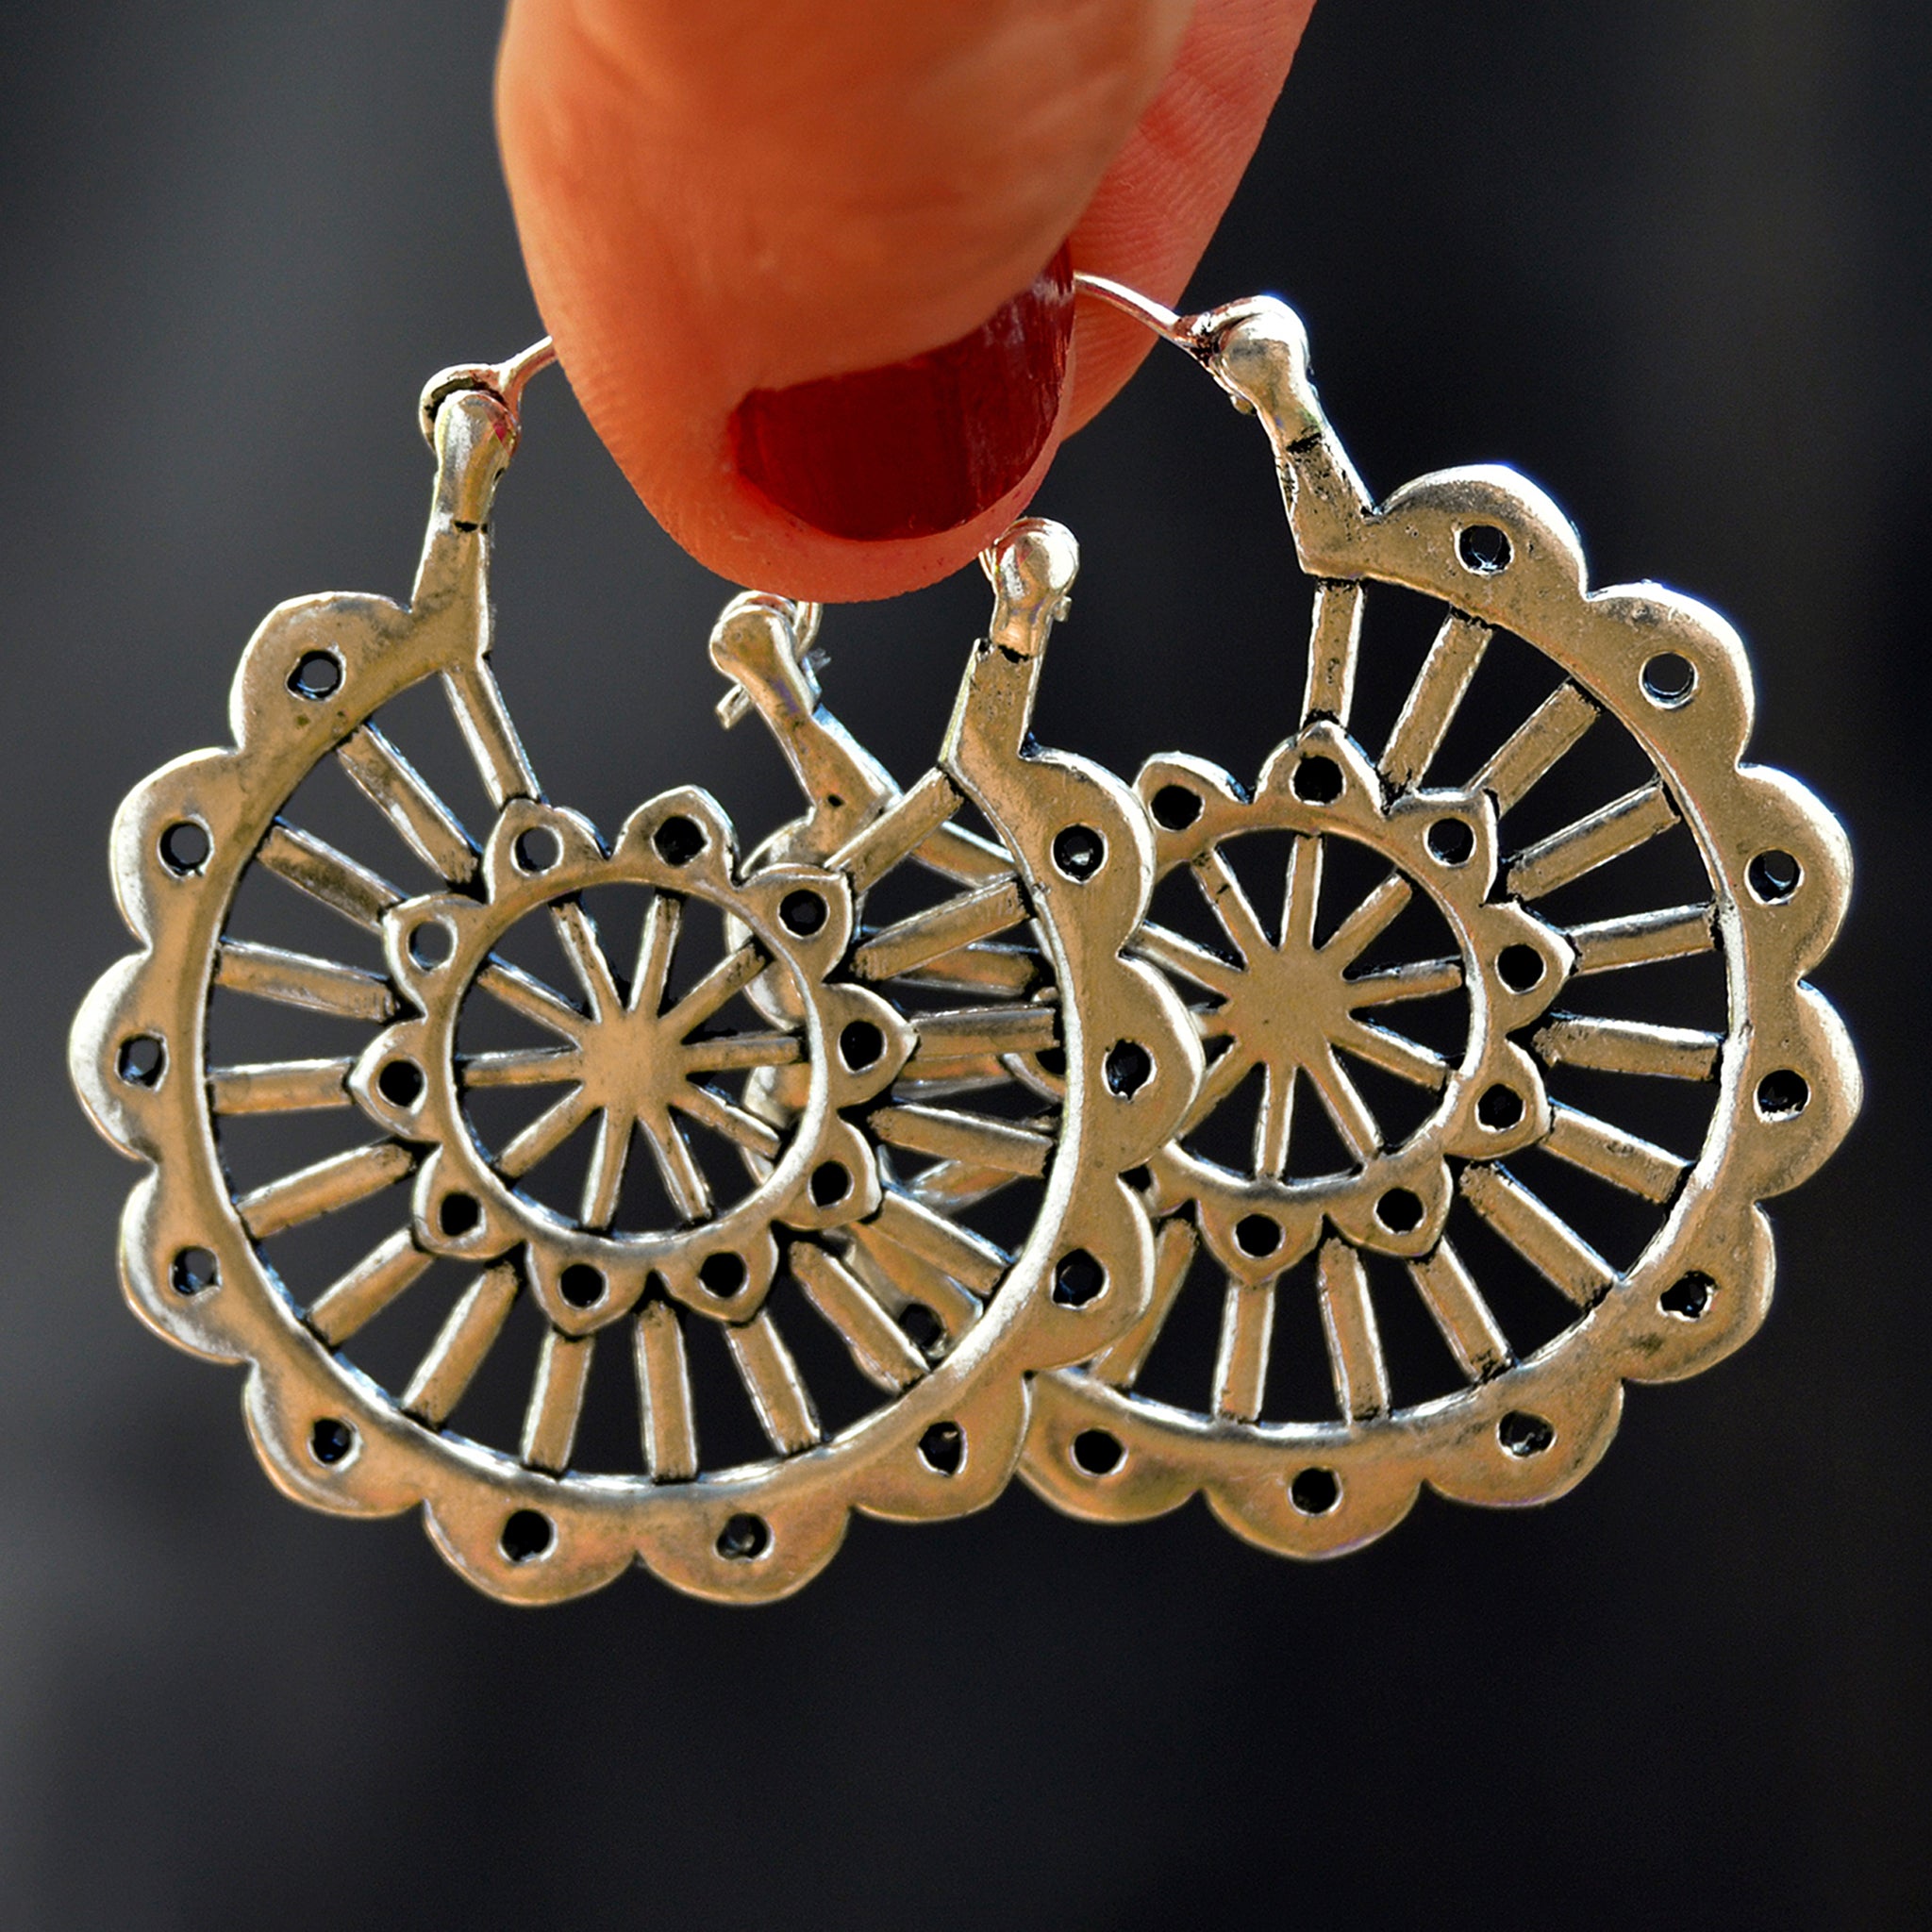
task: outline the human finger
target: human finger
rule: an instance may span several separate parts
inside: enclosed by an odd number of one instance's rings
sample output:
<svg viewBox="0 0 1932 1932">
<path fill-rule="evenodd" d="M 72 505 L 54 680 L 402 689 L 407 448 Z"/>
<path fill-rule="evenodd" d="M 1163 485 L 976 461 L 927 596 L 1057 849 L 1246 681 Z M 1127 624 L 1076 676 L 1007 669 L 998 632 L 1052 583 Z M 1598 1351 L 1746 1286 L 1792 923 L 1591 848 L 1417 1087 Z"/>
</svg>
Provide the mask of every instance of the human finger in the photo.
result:
<svg viewBox="0 0 1932 1932">
<path fill-rule="evenodd" d="M 693 556 L 733 580 L 822 600 L 887 595 L 957 569 L 1023 507 L 1062 435 L 1118 388 L 1144 345 L 1081 305 L 1074 381 L 1066 382 L 1074 309 L 1069 262 L 1174 294 L 1199 256 L 1266 119 L 1309 0 L 817 0 L 811 5 L 742 0 L 511 0 L 499 66 L 498 118 L 506 168 L 537 299 L 587 414 L 648 507 Z"/>
</svg>

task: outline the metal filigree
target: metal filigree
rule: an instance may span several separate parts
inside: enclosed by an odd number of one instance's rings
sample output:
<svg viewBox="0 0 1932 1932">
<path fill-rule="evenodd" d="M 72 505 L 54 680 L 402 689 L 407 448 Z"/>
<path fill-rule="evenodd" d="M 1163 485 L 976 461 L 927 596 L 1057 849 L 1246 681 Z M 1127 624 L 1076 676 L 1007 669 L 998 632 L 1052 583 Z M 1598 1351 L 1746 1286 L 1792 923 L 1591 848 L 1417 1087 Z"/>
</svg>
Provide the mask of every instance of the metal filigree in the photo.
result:
<svg viewBox="0 0 1932 1932">
<path fill-rule="evenodd" d="M 1400 1520 L 1423 1483 L 1472 1503 L 1525 1503 L 1555 1496 L 1590 1469 L 1616 1427 L 1623 1381 L 1683 1377 L 1736 1348 L 1762 1320 L 1772 1288 L 1772 1239 L 1757 1201 L 1799 1183 L 1833 1150 L 1857 1110 L 1859 1077 L 1841 1024 L 1802 977 L 1825 952 L 1846 908 L 1850 854 L 1840 827 L 1801 785 L 1742 759 L 1752 698 L 1742 644 L 1714 612 L 1653 584 L 1589 591 L 1577 537 L 1554 505 L 1524 478 L 1494 467 L 1433 475 L 1373 505 L 1314 401 L 1298 320 L 1268 299 L 1185 322 L 1126 296 L 1122 302 L 1192 351 L 1272 439 L 1302 569 L 1316 584 L 1302 722 L 1252 788 L 1197 758 L 1156 758 L 1140 775 L 1162 875 L 1202 920 L 1191 937 L 1157 911 L 1135 941 L 1190 997 L 1210 1058 L 1181 1134 L 1147 1164 L 1143 1191 L 1160 1220 L 1155 1300 L 1144 1319 L 1083 1369 L 1041 1377 L 1024 1471 L 1038 1491 L 1070 1512 L 1114 1521 L 1165 1511 L 1199 1490 L 1231 1528 L 1272 1550 L 1317 1556 L 1357 1546 Z M 1421 592 L 1445 608 L 1378 754 L 1355 722 L 1357 678 L 1391 591 Z M 1201 1274 L 1221 1289 L 1220 1340 L 1208 1389 L 1149 1389 Z M 1476 751 L 1457 739 L 1458 711 L 1481 665 L 1513 651 L 1514 727 Z M 1648 1091 L 1666 1086 L 1706 1098 L 1674 1127 L 1702 1144 L 1678 1154 L 1629 1124 Z M 1671 962 L 1701 963 L 1722 977 L 1704 1025 L 1675 1024 Z M 1538 818 L 1589 744 L 1615 794 Z M 1611 1259 L 1546 1197 L 1574 1193 L 1628 1251 Z M 1432 1332 L 1440 1377 L 1400 1387 Z M 1323 873 L 1346 859 L 1346 891 L 1324 896 Z M 1384 1339 L 1399 1327 L 1411 1341 L 1395 1365 Z"/>
<path fill-rule="evenodd" d="M 1186 1008 L 1156 971 L 1123 952 L 1145 911 L 1154 854 L 1144 817 L 1117 778 L 1028 740 L 1042 650 L 1076 568 L 1072 538 L 1049 524 L 1017 525 L 989 559 L 995 598 L 939 764 L 903 793 L 824 714 L 805 656 L 817 613 L 768 596 L 738 598 L 718 624 L 711 652 L 793 760 L 812 810 L 745 860 L 717 803 L 690 789 L 644 804 L 611 841 L 543 795 L 507 711 L 489 659 L 488 519 L 535 358 L 438 377 L 424 398 L 440 468 L 429 532 L 411 604 L 325 594 L 275 610 L 245 650 L 230 706 L 235 747 L 175 759 L 129 795 L 112 835 L 115 887 L 142 949 L 102 978 L 75 1021 L 72 1070 L 97 1124 L 155 1171 L 133 1191 L 123 1230 L 124 1282 L 139 1314 L 192 1352 L 249 1363 L 244 1413 L 270 1475 L 298 1500 L 351 1514 L 422 1507 L 436 1545 L 470 1580 L 504 1598 L 551 1601 L 599 1586 L 638 1559 L 683 1590 L 740 1601 L 786 1594 L 829 1559 L 852 1509 L 906 1520 L 957 1514 L 992 1500 L 1020 1454 L 1030 1369 L 1086 1358 L 1145 1310 L 1154 1250 L 1146 1211 L 1120 1178 L 1173 1136 L 1201 1071 Z M 488 831 L 473 839 L 442 786 L 399 748 L 413 691 L 441 684 L 480 785 Z M 364 962 L 251 937 L 262 879 L 358 929 Z M 590 1465 L 579 1436 L 594 1363 L 615 1356 L 634 1387 L 627 1469 Z M 799 1323 L 867 1394 L 863 1412 L 834 1425 L 814 1399 Z M 346 847 L 382 819 L 434 883 L 408 891 Z M 935 1105 L 1042 1058 L 1054 1070 L 1006 1114 Z M 748 1402 L 762 1453 L 707 1457 L 707 1400 Z M 263 1016 L 319 1028 L 328 1052 L 261 1046 Z M 330 1124 L 352 1143 L 290 1167 L 288 1135 Z M 341 792 L 341 842 L 303 824 L 325 776 Z M 1020 1208 L 1008 1243 L 974 1228 L 968 1209 L 993 1197 Z M 509 1443 L 488 1441 L 491 1388 L 522 1414 Z M 323 1279 L 309 1279 L 317 1241 L 365 1229 Z M 529 1369 L 508 1368 L 514 1324 L 531 1314 Z M 875 916 L 915 876 L 939 893 Z M 720 1387 L 693 1358 L 714 1340 Z M 991 837 L 953 823 L 970 806 Z M 224 1059 L 231 1038 L 264 1058 Z"/>
</svg>

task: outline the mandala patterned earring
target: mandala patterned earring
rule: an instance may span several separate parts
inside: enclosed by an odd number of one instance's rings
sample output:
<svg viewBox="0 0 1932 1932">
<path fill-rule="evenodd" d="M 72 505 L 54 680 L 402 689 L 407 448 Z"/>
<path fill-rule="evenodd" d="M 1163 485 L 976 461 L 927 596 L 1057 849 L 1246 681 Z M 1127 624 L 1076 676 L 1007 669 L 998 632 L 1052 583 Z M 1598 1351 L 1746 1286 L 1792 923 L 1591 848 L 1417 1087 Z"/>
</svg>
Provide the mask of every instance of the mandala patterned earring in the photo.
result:
<svg viewBox="0 0 1932 1932">
<path fill-rule="evenodd" d="M 271 1477 L 296 1499 L 351 1514 L 423 1509 L 436 1545 L 471 1581 L 504 1598 L 550 1601 L 598 1587 L 636 1560 L 688 1591 L 739 1601 L 785 1595 L 830 1558 L 852 1509 L 902 1520 L 948 1516 L 990 1503 L 1013 1471 L 1027 1418 L 1027 1371 L 1091 1357 L 1147 1307 L 1154 1249 L 1146 1211 L 1121 1179 L 1173 1138 L 1201 1076 L 1201 1050 L 1182 1002 L 1156 971 L 1122 951 L 1145 916 L 1155 851 L 1143 812 L 1118 779 L 1027 738 L 1043 650 L 1076 569 L 1072 538 L 1049 524 L 1017 525 L 988 559 L 995 599 L 939 763 L 904 792 L 822 712 L 807 653 L 817 614 L 774 598 L 739 598 L 718 624 L 711 653 L 777 737 L 809 795 L 809 814 L 742 860 L 722 808 L 695 788 L 651 799 L 609 841 L 541 791 L 492 675 L 487 579 L 491 500 L 517 441 L 523 384 L 550 358 L 543 346 L 506 367 L 446 371 L 423 399 L 438 468 L 429 534 L 408 608 L 373 596 L 311 596 L 273 612 L 243 653 L 230 705 L 236 745 L 175 759 L 129 795 L 112 834 L 114 884 L 141 948 L 94 987 L 73 1030 L 73 1077 L 99 1126 L 154 1170 L 130 1197 L 121 1246 L 126 1293 L 146 1322 L 192 1353 L 248 1363 L 245 1418 Z M 603 1391 L 630 1418 L 602 1462 L 583 1446 L 586 1401 Z M 1024 1105 L 1000 1116 L 932 1103 L 1019 1074 Z M 262 941 L 275 907 L 313 916 L 319 952 Z M 842 1424 L 813 1400 L 820 1369 L 867 1391 Z M 455 772 L 434 779 L 403 750 L 441 728 Z M 452 802 L 455 777 L 471 784 L 488 828 L 473 838 Z M 1009 1240 L 974 1229 L 971 1210 L 997 1198 Z M 431 882 L 407 891 L 386 870 L 407 862 Z"/>
<path fill-rule="evenodd" d="M 1143 1320 L 1084 1368 L 1041 1378 L 1024 1474 L 1071 1513 L 1115 1521 L 1164 1512 L 1200 1491 L 1229 1527 L 1267 1548 L 1310 1556 L 1354 1548 L 1399 1521 L 1424 1483 L 1470 1503 L 1524 1504 L 1558 1494 L 1592 1466 L 1616 1428 L 1623 1383 L 1688 1376 L 1738 1347 L 1762 1321 L 1773 1285 L 1772 1235 L 1757 1202 L 1807 1178 L 1842 1138 L 1858 1106 L 1858 1073 L 1841 1024 L 1802 978 L 1824 954 L 1846 908 L 1851 862 L 1841 829 L 1800 784 L 1742 758 L 1753 703 L 1748 663 L 1736 633 L 1707 608 L 1652 584 L 1591 591 L 1577 537 L 1553 503 L 1519 475 L 1492 467 L 1432 475 L 1374 504 L 1315 402 L 1299 320 L 1278 302 L 1259 299 L 1184 321 L 1111 284 L 1087 285 L 1188 349 L 1268 432 L 1314 610 L 1299 723 L 1251 784 L 1193 757 L 1157 758 L 1140 774 L 1164 887 L 1133 946 L 1188 994 L 1211 1059 L 1181 1132 L 1147 1163 L 1144 1194 L 1159 1221 L 1157 1297 Z M 1373 751 L 1355 717 L 1357 673 L 1404 613 L 1398 591 L 1433 600 L 1441 614 L 1391 728 Z M 1198 1274 L 1220 1295 L 1219 1346 L 1206 1387 L 1174 1380 Z M 1473 742 L 1463 700 L 1485 677 L 1510 718 L 1491 742 Z"/>
</svg>

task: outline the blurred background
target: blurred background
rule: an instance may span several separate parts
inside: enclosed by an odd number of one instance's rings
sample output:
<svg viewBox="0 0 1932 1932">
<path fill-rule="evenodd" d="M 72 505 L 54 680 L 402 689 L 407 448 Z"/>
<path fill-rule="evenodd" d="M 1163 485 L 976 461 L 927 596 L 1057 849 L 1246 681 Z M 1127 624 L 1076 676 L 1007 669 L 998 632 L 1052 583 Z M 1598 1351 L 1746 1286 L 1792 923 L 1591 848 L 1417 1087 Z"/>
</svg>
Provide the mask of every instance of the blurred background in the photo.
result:
<svg viewBox="0 0 1932 1932">
<path fill-rule="evenodd" d="M 1549 1510 L 1483 1514 L 1424 1496 L 1407 1524 L 1362 1555 L 1310 1567 L 1257 1553 L 1191 1507 L 1136 1530 L 1065 1522 L 1019 1487 L 982 1517 L 916 1531 L 860 1522 L 824 1578 L 775 1608 L 722 1611 L 638 1577 L 541 1614 L 499 1608 L 446 1572 L 412 1520 L 343 1524 L 284 1504 L 259 1473 L 236 1415 L 237 1376 L 169 1351 L 129 1318 L 114 1280 L 115 1217 L 135 1173 L 92 1136 L 67 1087 L 63 1039 L 80 993 L 125 945 L 103 863 L 115 802 L 163 758 L 224 739 L 229 671 L 257 619 L 282 597 L 328 587 L 407 592 L 430 480 L 413 404 L 432 369 L 513 350 L 537 333 L 491 146 L 491 10 L 448 1 L 70 5 L 0 10 L 0 337 L 8 345 L 0 542 L 7 761 L 18 813 L 0 964 L 7 1288 L 0 1326 L 0 1920 L 22 1928 L 561 1924 L 1132 1928 L 1216 1924 L 1893 1926 L 1928 1921 L 1928 1319 L 1920 1252 L 1927 1172 L 1922 711 L 1932 282 L 1932 15 L 1910 0 L 1323 0 L 1266 142 L 1191 293 L 1199 304 L 1275 289 L 1307 319 L 1323 397 L 1374 490 L 1451 462 L 1509 460 L 1552 490 L 1585 531 L 1595 582 L 1655 575 L 1727 611 L 1756 651 L 1759 757 L 1801 773 L 1849 822 L 1861 871 L 1850 925 L 1820 977 L 1858 1037 L 1871 1092 L 1854 1141 L 1815 1183 L 1778 1205 L 1779 1299 L 1758 1339 L 1700 1380 L 1630 1393 L 1620 1441 L 1581 1489 Z M 1040 735 L 1116 764 L 1178 745 L 1249 770 L 1288 722 L 1286 548 L 1264 451 L 1179 358 L 1163 358 L 1064 456 L 1036 506 L 1081 532 L 1086 575 L 1050 665 Z M 648 522 L 553 376 L 535 389 L 499 516 L 500 677 L 551 789 L 608 827 L 657 789 L 699 779 L 754 833 L 796 809 L 764 735 L 718 731 L 703 640 L 724 591 Z M 976 575 L 908 603 L 827 616 L 832 703 L 905 779 L 929 762 L 985 599 Z"/>
</svg>

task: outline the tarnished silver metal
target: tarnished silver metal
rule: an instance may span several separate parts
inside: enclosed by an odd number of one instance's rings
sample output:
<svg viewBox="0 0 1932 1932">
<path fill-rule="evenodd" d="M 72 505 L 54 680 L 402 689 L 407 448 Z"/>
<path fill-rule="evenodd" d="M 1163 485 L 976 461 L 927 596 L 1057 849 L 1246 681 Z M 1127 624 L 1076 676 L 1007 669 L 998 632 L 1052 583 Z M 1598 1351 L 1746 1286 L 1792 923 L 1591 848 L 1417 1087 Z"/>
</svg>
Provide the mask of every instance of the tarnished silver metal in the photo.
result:
<svg viewBox="0 0 1932 1932">
<path fill-rule="evenodd" d="M 1624 1382 L 1688 1375 L 1738 1346 L 1764 1317 L 1773 1266 L 1762 1199 L 1802 1181 L 1849 1126 L 1859 1079 L 1842 1026 L 1803 978 L 1831 943 L 1850 890 L 1844 836 L 1802 786 L 1742 759 L 1752 698 L 1742 645 L 1720 617 L 1654 584 L 1589 591 L 1577 538 L 1548 498 L 1507 470 L 1446 472 L 1373 503 L 1320 411 L 1293 313 L 1264 298 L 1187 318 L 1087 275 L 1080 283 L 1188 351 L 1270 435 L 1313 612 L 1298 724 L 1251 784 L 1195 757 L 1155 758 L 1129 787 L 1028 737 L 1043 649 L 1077 568 L 1070 534 L 1029 519 L 981 558 L 994 599 L 938 763 L 903 791 L 824 707 L 817 607 L 748 592 L 711 634 L 725 725 L 758 712 L 808 802 L 746 858 L 717 802 L 689 787 L 652 798 L 609 841 L 540 790 L 491 669 L 488 516 L 548 341 L 504 363 L 442 371 L 422 398 L 439 473 L 411 603 L 332 594 L 282 606 L 247 646 L 230 703 L 235 747 L 175 759 L 130 794 L 113 832 L 114 882 L 142 950 L 104 975 L 75 1020 L 72 1070 L 97 1124 L 155 1171 L 133 1191 L 122 1235 L 125 1286 L 142 1317 L 186 1349 L 249 1364 L 244 1410 L 265 1466 L 289 1494 L 348 1514 L 422 1507 L 437 1546 L 482 1589 L 524 1602 L 580 1593 L 639 1560 L 680 1588 L 724 1600 L 785 1595 L 830 1558 L 851 1510 L 917 1520 L 984 1507 L 1015 1467 L 1060 1507 L 1103 1520 L 1157 1514 L 1198 1491 L 1242 1536 L 1293 1555 L 1350 1549 L 1397 1522 L 1423 1484 L 1475 1503 L 1541 1501 L 1580 1477 L 1614 1432 Z M 490 826 L 479 838 L 399 745 L 419 686 L 444 691 Z M 1371 731 L 1356 691 L 1396 592 L 1441 607 L 1398 709 Z M 433 881 L 411 891 L 304 821 L 322 774 Z M 262 878 L 358 928 L 361 961 L 259 937 Z M 634 1391 L 623 1466 L 605 1469 L 580 1444 L 599 1341 Z M 1200 1282 L 1219 1297 L 1219 1350 L 1185 1392 L 1169 1371 Z M 843 1423 L 813 1397 L 828 1346 L 870 1393 Z M 716 1403 L 743 1407 L 769 1453 L 707 1453 Z M 490 1438 L 520 1319 L 528 1346 L 508 1441 Z M 267 1016 L 310 1023 L 310 1039 L 225 1058 Z M 284 1130 L 341 1121 L 344 1139 L 291 1164 Z M 1465 698 L 1513 652 L 1488 740 Z M 317 1229 L 368 1229 L 314 1277 Z"/>
<path fill-rule="evenodd" d="M 1074 540 L 1052 524 L 1021 523 L 994 549 L 990 638 L 974 647 L 940 761 L 904 792 L 824 713 L 807 650 L 817 613 L 769 596 L 735 599 L 712 634 L 712 656 L 771 728 L 808 793 L 808 814 L 743 860 L 721 808 L 694 788 L 651 799 L 609 841 L 541 792 L 494 678 L 487 580 L 491 501 L 518 439 L 517 397 L 548 343 L 507 364 L 445 371 L 425 393 L 438 469 L 429 531 L 410 604 L 330 593 L 281 606 L 247 645 L 230 700 L 234 747 L 177 758 L 128 796 L 111 838 L 115 890 L 140 946 L 94 987 L 73 1029 L 73 1076 L 103 1132 L 153 1169 L 130 1196 L 121 1246 L 126 1293 L 145 1321 L 191 1352 L 248 1364 L 244 1414 L 264 1466 L 288 1494 L 331 1511 L 381 1515 L 421 1505 L 436 1546 L 471 1581 L 505 1599 L 552 1601 L 597 1587 L 638 1560 L 680 1588 L 721 1600 L 781 1597 L 829 1559 L 851 1511 L 921 1520 L 984 1507 L 1011 1474 L 1027 1418 L 1027 1371 L 1091 1357 L 1145 1312 L 1154 1254 L 1148 1213 L 1122 1178 L 1173 1137 L 1201 1077 L 1201 1049 L 1183 1003 L 1159 974 L 1123 950 L 1145 916 L 1156 852 L 1145 815 L 1118 778 L 1028 739 L 1043 649 L 1077 568 Z M 442 687 L 491 823 L 480 838 L 399 744 L 417 687 Z M 363 961 L 251 939 L 267 878 L 358 929 Z M 578 1442 L 588 1391 L 630 1382 L 625 1467 L 587 1466 Z M 873 1406 L 839 1427 L 814 1403 L 798 1322 L 856 1373 Z M 770 1448 L 748 1461 L 705 1453 L 720 1380 Z M 406 891 L 346 845 L 384 822 L 429 885 Z M 514 1441 L 486 1441 L 491 1378 L 527 1392 Z M 227 1062 L 210 1045 L 265 1035 L 264 1020 L 308 1026 L 309 1039 Z M 1021 1199 L 1018 1238 L 1004 1245 L 971 1224 L 975 1204 Z M 291 1169 L 287 1135 L 335 1123 L 341 1143 Z M 343 833 L 305 828 L 314 781 L 336 787 Z M 364 1229 L 325 1277 L 304 1279 L 324 1233 Z M 1003 1114 L 934 1103 L 993 1087 L 1023 1097 Z M 518 1320 L 532 1364 L 505 1371 Z M 585 1148 L 581 1171 L 554 1183 L 559 1155 Z M 952 823 L 970 804 L 991 838 Z"/>
<path fill-rule="evenodd" d="M 1187 991 L 1211 1058 L 1180 1134 L 1147 1163 L 1142 1192 L 1158 1220 L 1156 1298 L 1142 1321 L 1082 1369 L 1041 1377 L 1023 1473 L 1041 1493 L 1075 1515 L 1118 1521 L 1167 1511 L 1199 1491 L 1225 1524 L 1263 1547 L 1307 1557 L 1355 1548 L 1400 1520 L 1424 1483 L 1467 1502 L 1519 1505 L 1557 1495 L 1593 1465 L 1617 1425 L 1623 1383 L 1684 1377 L 1735 1349 L 1761 1322 L 1772 1291 L 1773 1241 L 1759 1201 L 1804 1180 L 1843 1137 L 1858 1104 L 1859 1075 L 1842 1024 L 1803 977 L 1827 950 L 1847 905 L 1851 857 L 1841 828 L 1795 780 L 1743 759 L 1753 699 L 1743 645 L 1715 612 L 1654 584 L 1590 590 L 1578 538 L 1553 502 L 1520 475 L 1493 467 L 1436 474 L 1373 503 L 1316 402 L 1298 318 L 1270 298 L 1186 318 L 1085 276 L 1083 284 L 1191 351 L 1268 432 L 1313 611 L 1299 723 L 1251 785 L 1196 758 L 1156 758 L 1140 774 L 1160 874 L 1193 903 L 1195 937 L 1151 918 L 1135 945 Z M 1389 585 L 1436 601 L 1441 623 L 1377 750 L 1355 718 L 1357 673 L 1395 596 Z M 1191 1391 L 1147 1392 L 1188 1296 L 1220 1298 L 1219 1352 Z M 1516 654 L 1491 695 L 1514 710 L 1477 749 L 1462 702 L 1484 661 Z M 1660 1086 L 1707 1103 L 1677 1113 L 1681 1153 L 1647 1138 Z M 1710 1008 L 1693 1027 L 1674 1002 L 1696 999 L 1699 965 Z M 1602 802 L 1565 782 L 1591 760 Z M 1613 1259 L 1574 1224 L 1597 1214 Z"/>
</svg>

